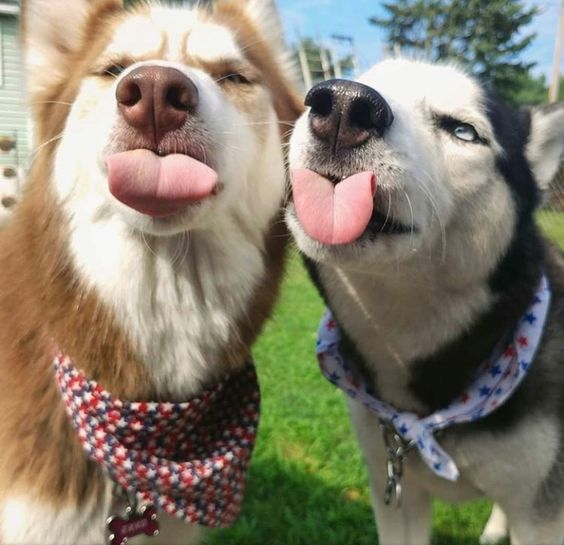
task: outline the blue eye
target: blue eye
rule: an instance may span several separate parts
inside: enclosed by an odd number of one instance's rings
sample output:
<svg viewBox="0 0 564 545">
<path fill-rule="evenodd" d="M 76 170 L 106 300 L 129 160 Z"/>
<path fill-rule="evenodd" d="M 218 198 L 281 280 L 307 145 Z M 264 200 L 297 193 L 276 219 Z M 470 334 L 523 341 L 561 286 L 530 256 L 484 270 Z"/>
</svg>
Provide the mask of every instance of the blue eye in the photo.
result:
<svg viewBox="0 0 564 545">
<path fill-rule="evenodd" d="M 468 124 L 463 123 L 457 125 L 453 128 L 452 133 L 455 137 L 461 140 L 468 142 L 478 142 L 479 138 L 478 134 L 474 127 Z"/>
<path fill-rule="evenodd" d="M 474 126 L 447 115 L 441 116 L 436 115 L 435 120 L 436 126 L 440 129 L 446 132 L 453 137 L 464 142 L 478 144 L 488 145 L 488 141 L 480 136 Z"/>
</svg>

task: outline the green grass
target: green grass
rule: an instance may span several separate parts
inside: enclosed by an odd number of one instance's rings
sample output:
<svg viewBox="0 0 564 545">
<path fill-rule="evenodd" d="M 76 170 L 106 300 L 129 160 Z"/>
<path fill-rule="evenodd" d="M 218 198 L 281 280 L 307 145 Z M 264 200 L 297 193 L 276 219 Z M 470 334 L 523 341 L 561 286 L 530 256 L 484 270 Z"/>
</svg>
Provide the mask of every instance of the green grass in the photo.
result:
<svg viewBox="0 0 564 545">
<path fill-rule="evenodd" d="M 315 332 L 323 307 L 298 258 L 291 256 L 282 296 L 275 315 L 254 350 L 263 392 L 263 408 L 259 438 L 248 481 L 248 489 L 242 518 L 232 529 L 212 533 L 206 542 L 212 545 L 376 545 L 377 539 L 371 510 L 365 469 L 347 418 L 343 396 L 320 376 L 314 354 Z M 488 506 L 482 503 L 462 508 L 455 508 L 437 504 L 435 516 L 435 545 L 465 545 L 475 543 L 488 514 Z"/>
<path fill-rule="evenodd" d="M 377 545 L 377 539 L 369 498 L 366 472 L 347 418 L 343 396 L 321 377 L 314 356 L 315 331 L 322 312 L 323 306 L 297 256 L 291 255 L 281 299 L 275 315 L 254 350 L 263 392 L 263 408 L 259 438 L 248 481 L 248 490 L 241 519 L 232 529 L 210 533 L 206 545 Z M 475 545 L 487 519 L 490 507 L 487 502 L 478 502 L 462 506 L 452 506 L 436 502 L 434 516 L 433 545 Z M 564 214 L 544 212 L 539 213 L 539 222 L 554 240 L 564 241 Z"/>
<path fill-rule="evenodd" d="M 538 211 L 537 218 L 539 223 L 549 238 L 564 248 L 564 213 L 544 210 Z"/>
</svg>

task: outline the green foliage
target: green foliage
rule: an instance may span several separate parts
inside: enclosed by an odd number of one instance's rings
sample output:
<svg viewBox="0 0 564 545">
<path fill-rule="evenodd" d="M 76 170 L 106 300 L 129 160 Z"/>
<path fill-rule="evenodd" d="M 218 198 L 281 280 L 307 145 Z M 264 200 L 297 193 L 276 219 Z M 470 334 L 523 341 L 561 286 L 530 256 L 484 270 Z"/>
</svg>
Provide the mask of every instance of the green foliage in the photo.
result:
<svg viewBox="0 0 564 545">
<path fill-rule="evenodd" d="M 537 220 L 546 235 L 554 242 L 559 245 L 564 249 L 564 213 L 562 212 L 547 210 L 542 210 L 537 213 Z"/>
<path fill-rule="evenodd" d="M 520 0 L 397 0 L 383 4 L 387 16 L 380 18 L 374 17 L 370 21 L 386 30 L 389 44 L 394 49 L 400 48 L 405 53 L 426 58 L 432 61 L 454 59 L 494 86 L 498 94 L 510 102 L 515 102 L 515 88 L 516 84 L 535 87 L 535 83 L 527 81 L 529 71 L 533 64 L 520 61 L 519 56 L 530 44 L 535 37 L 534 33 L 525 34 L 523 30 L 538 12 L 536 7 L 527 8 Z"/>
<path fill-rule="evenodd" d="M 512 85 L 505 90 L 504 97 L 510 104 L 527 105 L 538 105 L 546 102 L 548 97 L 548 86 L 544 74 L 536 78 L 528 74 L 519 73 L 515 75 Z"/>
</svg>

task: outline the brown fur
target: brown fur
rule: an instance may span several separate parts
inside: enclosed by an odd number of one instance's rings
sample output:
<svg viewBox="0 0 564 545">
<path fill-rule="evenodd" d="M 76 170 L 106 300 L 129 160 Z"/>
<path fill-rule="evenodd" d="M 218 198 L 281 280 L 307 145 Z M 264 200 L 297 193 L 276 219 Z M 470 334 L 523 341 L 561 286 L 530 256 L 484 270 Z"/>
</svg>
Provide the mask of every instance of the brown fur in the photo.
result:
<svg viewBox="0 0 564 545">
<path fill-rule="evenodd" d="M 225 1 L 217 4 L 214 10 L 214 19 L 228 27 L 235 30 L 237 38 L 241 47 L 248 59 L 264 78 L 264 82 L 272 94 L 274 105 L 279 119 L 292 124 L 304 110 L 302 102 L 290 85 L 286 76 L 282 74 L 281 69 L 272 54 L 271 49 L 256 29 L 243 10 L 240 3 L 236 1 Z"/>
<path fill-rule="evenodd" d="M 69 107 L 52 101 L 71 103 L 74 99 L 82 76 L 88 72 L 111 34 L 114 23 L 120 18 L 119 1 L 103 0 L 94 3 L 83 36 L 83 47 L 75 54 L 67 54 L 66 79 L 51 86 L 41 96 L 34 96 L 32 106 L 38 142 L 51 142 L 41 146 L 33 165 L 25 197 L 11 226 L 0 234 L 0 401 L 0 442 L 2 449 L 0 460 L 0 498 L 21 491 L 53 506 L 75 506 L 101 495 L 103 481 L 100 469 L 87 460 L 66 416 L 55 382 L 52 367 L 52 355 L 55 344 L 63 349 L 91 377 L 118 397 L 129 399 L 147 399 L 155 397 L 154 387 L 124 332 L 120 331 L 110 310 L 80 282 L 67 253 L 65 219 L 60 215 L 55 197 L 48 183 L 57 142 L 54 138 L 62 132 Z M 276 298 L 283 267 L 286 234 L 280 218 L 276 218 L 270 234 L 266 236 L 264 257 L 267 264 L 267 272 L 260 286 L 255 292 L 232 340 L 225 348 L 223 365 L 240 366 L 270 313 Z M 231 27 L 235 26 L 248 51 L 250 62 L 263 73 L 275 99 L 277 112 L 281 120 L 294 121 L 302 107 L 281 73 L 277 72 L 275 59 L 236 5 L 219 7 L 215 15 Z M 27 22 L 23 21 L 24 36 Z"/>
</svg>

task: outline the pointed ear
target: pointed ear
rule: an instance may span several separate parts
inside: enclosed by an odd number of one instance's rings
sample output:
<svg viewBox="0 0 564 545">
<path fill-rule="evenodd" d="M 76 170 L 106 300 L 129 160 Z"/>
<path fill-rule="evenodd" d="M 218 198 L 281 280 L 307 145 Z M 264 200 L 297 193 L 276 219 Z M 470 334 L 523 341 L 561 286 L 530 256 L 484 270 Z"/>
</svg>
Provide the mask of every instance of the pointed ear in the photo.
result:
<svg viewBox="0 0 564 545">
<path fill-rule="evenodd" d="M 285 51 L 284 33 L 282 25 L 276 5 L 275 0 L 216 0 L 213 4 L 215 9 L 220 12 L 225 10 L 230 11 L 234 10 L 239 13 L 243 13 L 246 17 L 266 40 L 274 52 Z"/>
<path fill-rule="evenodd" d="M 87 19 L 94 8 L 104 7 L 122 7 L 122 0 L 23 0 L 21 7 L 21 30 L 25 59 L 28 91 L 32 96 L 42 92 L 50 85 L 65 77 L 66 65 L 69 59 L 80 47 L 83 33 Z"/>
<path fill-rule="evenodd" d="M 279 13 L 276 7 L 275 0 L 243 0 L 245 4 L 245 8 L 249 17 L 262 33 L 271 43 L 275 50 L 278 50 L 285 47 L 284 36 L 284 32 Z"/>
<path fill-rule="evenodd" d="M 542 190 L 548 189 L 556 174 L 564 157 L 564 103 L 557 103 L 542 107 L 530 109 L 530 125 L 529 138 L 526 150 L 526 155 L 537 183 Z"/>
</svg>

